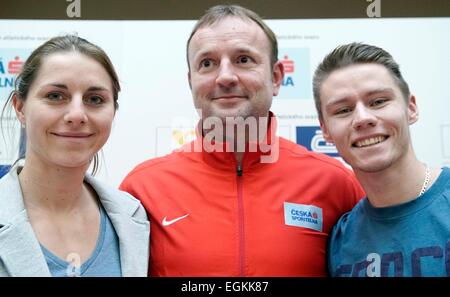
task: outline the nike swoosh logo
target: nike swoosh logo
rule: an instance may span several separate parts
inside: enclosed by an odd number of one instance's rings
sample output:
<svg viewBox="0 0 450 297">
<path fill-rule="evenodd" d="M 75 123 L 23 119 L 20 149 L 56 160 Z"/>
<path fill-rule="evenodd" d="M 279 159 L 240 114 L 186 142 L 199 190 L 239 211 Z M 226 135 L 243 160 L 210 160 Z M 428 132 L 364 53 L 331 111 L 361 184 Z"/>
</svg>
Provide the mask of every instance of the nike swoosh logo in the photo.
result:
<svg viewBox="0 0 450 297">
<path fill-rule="evenodd" d="M 185 215 L 177 218 L 176 218 L 172 220 L 167 220 L 167 217 L 164 217 L 162 221 L 162 225 L 164 226 L 168 226 L 174 223 L 187 217 L 188 216 L 190 215 L 188 214 Z"/>
</svg>

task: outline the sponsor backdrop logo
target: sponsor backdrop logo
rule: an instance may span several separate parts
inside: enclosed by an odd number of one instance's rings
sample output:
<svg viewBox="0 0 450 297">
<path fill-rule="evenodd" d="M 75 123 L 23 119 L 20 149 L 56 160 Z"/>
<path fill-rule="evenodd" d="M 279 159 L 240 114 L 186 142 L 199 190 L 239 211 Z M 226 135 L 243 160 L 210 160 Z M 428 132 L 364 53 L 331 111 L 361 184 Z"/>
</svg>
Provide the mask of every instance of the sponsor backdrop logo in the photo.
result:
<svg viewBox="0 0 450 297">
<path fill-rule="evenodd" d="M 156 156 L 162 156 L 171 152 L 176 149 L 180 148 L 185 144 L 190 142 L 196 138 L 195 128 L 187 126 L 185 127 L 157 127 L 156 132 Z"/>
<path fill-rule="evenodd" d="M 8 49 L 0 48 L 0 104 L 4 103 L 13 89 L 16 77 L 20 72 L 24 62 L 30 53 L 30 50 L 26 49 Z"/>
<path fill-rule="evenodd" d="M 283 48 L 285 49 L 280 49 L 279 56 L 281 62 L 283 63 L 285 71 L 285 76 L 283 80 L 279 95 L 274 98 L 285 99 L 312 99 L 312 93 L 310 69 L 310 48 Z"/>
<path fill-rule="evenodd" d="M 15 81 L 18 74 L 19 74 L 26 59 L 29 55 L 31 51 L 27 49 L 20 49 L 0 48 L 0 107 L 1 109 L 14 88 Z M 0 139 L 0 177 L 6 174 L 10 168 L 9 164 L 13 162 L 17 156 L 14 152 L 12 157 L 9 154 L 11 150 L 15 151 L 13 147 L 16 141 L 13 141 L 7 145 L 4 139 Z M 4 129 L 9 129 L 10 124 L 9 122 L 5 124 Z M 25 144 L 21 142 L 21 146 L 24 146 Z M 17 131 L 17 135 L 22 134 Z"/>
<path fill-rule="evenodd" d="M 339 157 L 339 155 L 336 148 L 333 144 L 327 143 L 323 136 L 322 129 L 321 131 L 320 126 L 296 126 L 296 142 L 301 145 L 312 151 L 326 154 L 332 157 Z"/>
</svg>

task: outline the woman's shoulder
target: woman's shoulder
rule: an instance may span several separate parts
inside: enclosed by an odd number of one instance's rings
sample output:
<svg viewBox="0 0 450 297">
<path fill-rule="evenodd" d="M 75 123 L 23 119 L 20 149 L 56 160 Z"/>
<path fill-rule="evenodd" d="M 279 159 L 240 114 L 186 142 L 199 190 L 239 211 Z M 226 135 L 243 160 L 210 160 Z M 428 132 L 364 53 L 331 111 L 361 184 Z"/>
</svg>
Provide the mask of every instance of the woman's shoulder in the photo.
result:
<svg viewBox="0 0 450 297">
<path fill-rule="evenodd" d="M 0 178 L 0 188 L 13 187 L 17 187 L 19 184 L 17 170 L 17 168 L 11 168 L 6 174 L 1 177 Z"/>
</svg>

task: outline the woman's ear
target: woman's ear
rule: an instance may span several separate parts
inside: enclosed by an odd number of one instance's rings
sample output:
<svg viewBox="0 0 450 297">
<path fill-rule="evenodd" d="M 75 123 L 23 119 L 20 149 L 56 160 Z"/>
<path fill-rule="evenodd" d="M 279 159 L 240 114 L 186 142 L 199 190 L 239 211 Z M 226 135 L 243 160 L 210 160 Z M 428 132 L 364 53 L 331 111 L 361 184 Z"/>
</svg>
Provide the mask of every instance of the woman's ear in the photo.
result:
<svg viewBox="0 0 450 297">
<path fill-rule="evenodd" d="M 25 112 L 25 102 L 18 97 L 17 94 L 18 93 L 14 93 L 12 97 L 12 104 L 16 113 L 16 115 L 22 125 L 23 126 L 24 126 L 26 121 Z"/>
</svg>

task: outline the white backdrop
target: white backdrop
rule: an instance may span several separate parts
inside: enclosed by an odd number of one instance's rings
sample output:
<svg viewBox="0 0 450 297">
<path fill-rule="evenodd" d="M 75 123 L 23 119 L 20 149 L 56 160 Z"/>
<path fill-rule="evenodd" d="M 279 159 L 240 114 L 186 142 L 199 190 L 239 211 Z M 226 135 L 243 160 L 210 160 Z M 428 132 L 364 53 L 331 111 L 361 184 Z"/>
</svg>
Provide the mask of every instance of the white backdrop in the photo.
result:
<svg viewBox="0 0 450 297">
<path fill-rule="evenodd" d="M 191 21 L 54 21 L 0 20 L 0 105 L 4 102 L 14 75 L 8 72 L 8 64 L 18 56 L 22 61 L 35 48 L 50 37 L 67 33 L 75 33 L 102 47 L 109 55 L 118 71 L 122 86 L 119 101 L 120 107 L 116 116 L 111 136 L 104 148 L 104 159 L 99 177 L 116 187 L 135 165 L 147 159 L 166 154 L 179 145 L 192 139 L 192 131 L 197 118 L 193 105 L 188 83 L 185 50 L 185 43 L 195 22 Z M 399 19 L 337 19 L 315 20 L 267 20 L 268 24 L 278 36 L 280 52 L 279 58 L 288 61 L 293 68 L 287 75 L 280 95 L 274 98 L 272 109 L 279 118 L 279 134 L 318 151 L 330 152 L 330 148 L 311 145 L 311 139 L 317 132 L 318 123 L 312 97 L 311 80 L 314 69 L 323 57 L 338 45 L 354 41 L 364 42 L 382 47 L 391 53 L 400 65 L 404 76 L 417 100 L 420 113 L 420 120 L 411 127 L 414 147 L 418 158 L 434 166 L 450 165 L 450 96 L 447 90 L 450 76 L 450 18 L 403 18 Z M 6 146 L 0 138 L 0 164 L 7 164 L 16 157 L 6 153 Z"/>
</svg>

